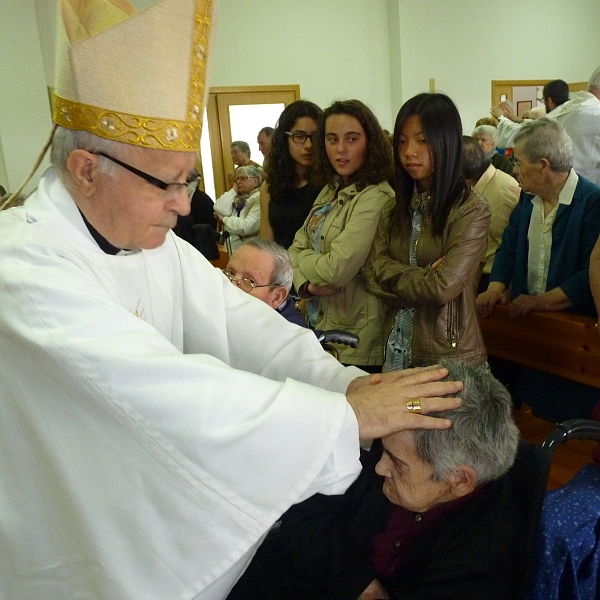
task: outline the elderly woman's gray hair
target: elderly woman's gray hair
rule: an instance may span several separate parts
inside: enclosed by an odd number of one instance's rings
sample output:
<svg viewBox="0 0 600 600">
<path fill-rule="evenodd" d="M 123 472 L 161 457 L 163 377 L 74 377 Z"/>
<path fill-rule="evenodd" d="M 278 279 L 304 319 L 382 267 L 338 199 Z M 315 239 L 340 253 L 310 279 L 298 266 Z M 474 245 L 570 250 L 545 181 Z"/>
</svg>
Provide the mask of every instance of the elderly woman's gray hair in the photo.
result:
<svg viewBox="0 0 600 600">
<path fill-rule="evenodd" d="M 257 178 L 258 182 L 258 187 L 260 187 L 262 183 L 262 176 L 260 170 L 256 167 L 252 165 L 245 166 L 239 167 L 236 169 L 236 176 L 238 172 L 244 174 L 250 178 Z"/>
<path fill-rule="evenodd" d="M 251 156 L 251 152 L 250 147 L 248 143 L 244 141 L 238 140 L 239 141 L 234 141 L 230 144 L 230 148 L 236 147 L 237 146 L 242 152 L 247 154 L 249 158 Z"/>
<path fill-rule="evenodd" d="M 460 464 L 473 468 L 478 485 L 501 477 L 513 464 L 518 446 L 519 432 L 513 421 L 511 411 L 512 404 L 510 395 L 506 388 L 482 366 L 474 366 L 458 360 L 441 360 L 441 366 L 448 369 L 449 373 L 447 380 L 462 381 L 464 385 L 463 390 L 454 396 L 463 398 L 463 405 L 456 410 L 430 413 L 451 419 L 453 427 L 443 430 L 416 430 L 415 435 L 415 445 L 417 454 L 433 467 L 433 480 L 445 480 Z"/>
<path fill-rule="evenodd" d="M 478 135 L 485 135 L 490 136 L 492 140 L 496 143 L 497 137 L 497 128 L 493 126 L 489 125 L 478 125 L 474 130 L 472 136 L 474 137 Z"/>
<path fill-rule="evenodd" d="M 595 69 L 595 70 L 590 77 L 588 84 L 588 91 L 593 90 L 600 90 L 600 65 L 599 67 Z"/>
<path fill-rule="evenodd" d="M 256 237 L 249 240 L 245 241 L 243 245 L 247 245 L 255 248 L 272 256 L 274 260 L 274 268 L 270 282 L 271 286 L 282 286 L 289 292 L 292 286 L 293 278 L 293 268 L 291 259 L 286 249 L 275 242 L 270 240 Z"/>
<path fill-rule="evenodd" d="M 535 163 L 544 158 L 550 163 L 552 170 L 560 172 L 569 172 L 573 165 L 573 153 L 571 140 L 559 123 L 554 120 L 546 118 L 541 118 L 534 121 L 526 121 L 521 127 L 514 139 L 515 146 L 520 145 L 528 160 Z"/>
</svg>

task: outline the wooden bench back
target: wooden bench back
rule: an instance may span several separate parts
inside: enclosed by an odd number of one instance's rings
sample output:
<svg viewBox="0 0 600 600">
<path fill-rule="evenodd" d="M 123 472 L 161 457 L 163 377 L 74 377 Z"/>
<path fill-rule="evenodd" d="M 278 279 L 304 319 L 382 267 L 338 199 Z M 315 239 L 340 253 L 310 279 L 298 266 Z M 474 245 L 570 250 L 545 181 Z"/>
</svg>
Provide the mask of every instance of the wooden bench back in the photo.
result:
<svg viewBox="0 0 600 600">
<path fill-rule="evenodd" d="M 557 311 L 539 312 L 532 312 L 517 320 L 510 319 L 508 307 L 497 305 L 492 316 L 487 318 L 479 318 L 486 347 L 489 354 L 595 387 L 600 388 L 600 335 L 594 319 Z"/>
</svg>

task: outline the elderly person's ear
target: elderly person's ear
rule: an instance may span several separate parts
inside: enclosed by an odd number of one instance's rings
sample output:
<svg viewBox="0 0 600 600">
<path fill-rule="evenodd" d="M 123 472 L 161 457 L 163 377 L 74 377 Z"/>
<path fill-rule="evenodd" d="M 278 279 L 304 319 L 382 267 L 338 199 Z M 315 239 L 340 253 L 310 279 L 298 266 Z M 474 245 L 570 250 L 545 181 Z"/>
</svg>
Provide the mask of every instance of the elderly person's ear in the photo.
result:
<svg viewBox="0 0 600 600">
<path fill-rule="evenodd" d="M 67 157 L 66 165 L 73 181 L 79 191 L 84 195 L 89 197 L 94 193 L 96 184 L 96 178 L 98 157 L 91 153 L 81 149 L 76 149 Z"/>
<path fill-rule="evenodd" d="M 449 482 L 451 490 L 456 499 L 463 497 L 473 492 L 477 485 L 475 471 L 470 466 L 460 465 L 450 474 Z"/>
</svg>

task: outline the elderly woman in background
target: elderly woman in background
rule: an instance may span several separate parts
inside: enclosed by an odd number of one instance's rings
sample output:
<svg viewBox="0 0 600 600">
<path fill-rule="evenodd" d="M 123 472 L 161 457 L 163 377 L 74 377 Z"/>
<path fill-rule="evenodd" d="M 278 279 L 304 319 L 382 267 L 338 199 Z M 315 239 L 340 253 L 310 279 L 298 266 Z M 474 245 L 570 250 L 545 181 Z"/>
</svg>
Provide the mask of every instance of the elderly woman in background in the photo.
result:
<svg viewBox="0 0 600 600">
<path fill-rule="evenodd" d="M 491 163 L 495 168 L 512 176 L 513 174 L 513 165 L 510 160 L 503 155 L 498 153 L 496 145 L 497 143 L 497 131 L 496 127 L 489 125 L 479 125 L 474 130 L 472 136 L 478 141 L 486 156 Z"/>
<path fill-rule="evenodd" d="M 288 511 L 267 537 L 247 571 L 228 598 L 232 600 L 301 600 L 390 598 L 400 600 L 409 598 L 506 600 L 520 597 L 525 582 L 528 517 L 522 503 L 530 505 L 531 484 L 523 486 L 518 482 L 527 479 L 527 445 L 522 446 L 517 463 L 518 431 L 512 420 L 510 394 L 490 373 L 460 361 L 442 361 L 452 379 L 464 381 L 463 405 L 449 415 L 453 426 L 448 430 L 398 433 L 385 438 L 362 456 L 363 471 L 351 488 L 341 497 L 316 496 Z"/>
<path fill-rule="evenodd" d="M 308 298 L 308 308 L 311 325 L 318 330 L 341 329 L 358 335 L 361 339 L 357 349 L 339 346 L 339 355 L 341 363 L 356 365 L 368 371 L 380 372 L 383 359 L 382 336 L 383 310 L 380 301 L 366 290 L 361 270 L 370 252 L 374 234 L 382 212 L 393 204 L 394 193 L 388 182 L 392 173 L 391 149 L 378 120 L 369 108 L 358 100 L 335 101 L 323 114 L 318 124 L 314 166 L 317 175 L 325 184 L 315 201 L 311 211 L 289 250 L 294 266 L 294 283 L 301 297 Z"/>
<path fill-rule="evenodd" d="M 572 170 L 573 156 L 571 140 L 556 121 L 544 118 L 524 123 L 515 140 L 515 170 L 524 193 L 512 213 L 495 256 L 487 291 L 479 295 L 477 302 L 480 315 L 489 316 L 497 303 L 506 304 L 510 301 L 510 314 L 515 320 L 532 311 L 565 310 L 579 315 L 596 316 L 588 275 L 591 252 L 600 233 L 600 188 Z M 578 385 L 563 379 L 529 369 L 520 373 L 517 391 L 540 416 L 556 421 L 577 417 L 587 417 L 598 396 L 598 391 Z"/>
<path fill-rule="evenodd" d="M 219 202 L 215 203 L 215 216 L 223 225 L 223 232 L 228 232 L 232 251 L 242 245 L 243 241 L 252 237 L 258 235 L 260 223 L 260 206 L 259 197 L 262 178 L 258 168 L 251 165 L 237 168 L 235 183 L 236 194 L 231 205 L 227 207 L 220 207 Z"/>
</svg>

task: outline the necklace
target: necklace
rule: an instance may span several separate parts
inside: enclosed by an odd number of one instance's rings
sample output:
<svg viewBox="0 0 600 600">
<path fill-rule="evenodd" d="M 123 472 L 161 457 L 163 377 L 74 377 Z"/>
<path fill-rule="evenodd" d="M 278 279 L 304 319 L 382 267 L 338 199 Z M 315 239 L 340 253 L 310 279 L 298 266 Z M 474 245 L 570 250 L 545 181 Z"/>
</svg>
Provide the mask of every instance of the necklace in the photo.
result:
<svg viewBox="0 0 600 600">
<path fill-rule="evenodd" d="M 558 202 L 552 210 L 549 216 L 550 220 L 549 224 L 546 227 L 544 223 L 545 220 L 543 214 L 543 203 L 539 208 L 539 223 L 540 229 L 542 233 L 547 233 L 552 230 L 553 225 L 558 209 L 559 204 Z"/>
</svg>

